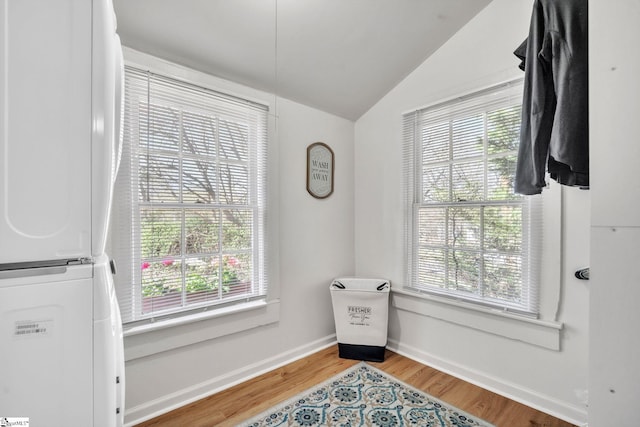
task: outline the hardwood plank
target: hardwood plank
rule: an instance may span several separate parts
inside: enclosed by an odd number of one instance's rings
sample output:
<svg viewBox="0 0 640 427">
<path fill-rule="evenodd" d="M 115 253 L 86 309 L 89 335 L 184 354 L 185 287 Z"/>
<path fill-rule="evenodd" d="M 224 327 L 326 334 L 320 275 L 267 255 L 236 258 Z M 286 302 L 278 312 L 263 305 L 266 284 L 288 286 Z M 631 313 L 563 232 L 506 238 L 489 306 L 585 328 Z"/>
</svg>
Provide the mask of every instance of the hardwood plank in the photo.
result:
<svg viewBox="0 0 640 427">
<path fill-rule="evenodd" d="M 317 384 L 358 363 L 359 361 L 339 358 L 337 346 L 332 346 L 319 352 L 213 395 L 140 424 L 135 427 L 175 427 L 179 426 L 198 427 L 231 427 Z M 576 427 L 571 424 L 466 382 L 387 350 L 384 362 L 370 364 L 391 375 L 439 399 L 500 427 Z"/>
</svg>

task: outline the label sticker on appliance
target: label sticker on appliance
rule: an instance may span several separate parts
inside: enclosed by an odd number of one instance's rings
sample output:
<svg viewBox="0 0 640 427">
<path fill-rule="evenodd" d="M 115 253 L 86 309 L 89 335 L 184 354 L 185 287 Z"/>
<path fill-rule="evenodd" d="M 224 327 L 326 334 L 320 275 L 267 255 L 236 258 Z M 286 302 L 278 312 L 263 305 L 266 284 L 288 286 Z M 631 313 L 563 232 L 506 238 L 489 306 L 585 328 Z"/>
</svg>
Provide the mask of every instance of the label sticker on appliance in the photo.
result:
<svg viewBox="0 0 640 427">
<path fill-rule="evenodd" d="M 50 334 L 53 326 L 53 320 L 40 320 L 38 321 L 27 320 L 23 321 L 16 321 L 14 329 L 14 337 L 45 336 Z"/>
</svg>

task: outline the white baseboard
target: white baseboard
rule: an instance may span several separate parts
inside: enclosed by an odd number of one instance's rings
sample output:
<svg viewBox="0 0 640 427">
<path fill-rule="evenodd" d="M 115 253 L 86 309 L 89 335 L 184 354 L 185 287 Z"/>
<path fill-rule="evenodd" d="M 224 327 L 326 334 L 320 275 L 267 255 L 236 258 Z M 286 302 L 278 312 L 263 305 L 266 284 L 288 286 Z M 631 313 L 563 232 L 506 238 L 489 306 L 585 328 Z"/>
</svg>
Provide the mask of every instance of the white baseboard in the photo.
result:
<svg viewBox="0 0 640 427">
<path fill-rule="evenodd" d="M 399 354 L 483 388 L 573 424 L 579 426 L 585 426 L 587 421 L 587 409 L 558 401 L 531 390 L 526 389 L 516 384 L 510 384 L 464 366 L 452 363 L 437 357 L 411 346 L 405 345 L 394 340 L 389 340 L 387 348 Z"/>
<path fill-rule="evenodd" d="M 127 409 L 125 415 L 125 427 L 130 427 L 216 393 L 302 358 L 336 344 L 336 338 L 334 334 L 251 365 L 208 380 L 193 386 L 145 403 Z M 578 407 L 551 399 L 548 397 L 514 384 L 510 384 L 469 368 L 441 359 L 414 347 L 402 344 L 394 340 L 389 340 L 387 348 L 399 354 L 516 401 L 571 423 L 578 426 L 587 426 L 587 408 Z"/>
<path fill-rule="evenodd" d="M 154 400 L 126 409 L 124 427 L 130 427 L 158 416 L 216 393 L 302 358 L 317 352 L 332 345 L 336 345 L 336 336 L 333 334 L 328 336 L 256 363 L 211 379 Z"/>
</svg>

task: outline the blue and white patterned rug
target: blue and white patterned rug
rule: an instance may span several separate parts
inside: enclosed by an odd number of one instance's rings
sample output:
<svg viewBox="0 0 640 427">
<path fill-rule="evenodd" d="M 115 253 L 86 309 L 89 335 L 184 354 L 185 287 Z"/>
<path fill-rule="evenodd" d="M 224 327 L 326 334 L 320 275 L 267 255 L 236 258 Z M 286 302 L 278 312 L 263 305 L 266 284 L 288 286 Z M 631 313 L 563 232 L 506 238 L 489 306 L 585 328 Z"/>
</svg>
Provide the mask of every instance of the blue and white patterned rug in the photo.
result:
<svg viewBox="0 0 640 427">
<path fill-rule="evenodd" d="M 247 427 L 302 426 L 338 426 L 342 427 L 369 426 L 388 427 L 392 426 L 433 427 L 491 427 L 492 425 L 432 397 L 365 363 L 361 363 L 265 412 L 245 422 L 240 426 Z"/>
</svg>

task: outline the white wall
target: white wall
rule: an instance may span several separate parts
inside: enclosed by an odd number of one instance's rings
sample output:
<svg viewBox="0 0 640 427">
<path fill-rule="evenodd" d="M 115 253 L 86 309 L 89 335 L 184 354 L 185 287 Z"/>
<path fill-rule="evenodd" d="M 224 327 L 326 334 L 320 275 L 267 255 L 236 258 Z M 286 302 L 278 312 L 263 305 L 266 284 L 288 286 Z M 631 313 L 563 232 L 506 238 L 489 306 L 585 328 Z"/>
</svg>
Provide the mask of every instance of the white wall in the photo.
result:
<svg viewBox="0 0 640 427">
<path fill-rule="evenodd" d="M 279 231 L 276 236 L 279 248 L 279 278 L 280 310 L 278 322 L 237 333 L 130 360 L 126 364 L 126 423 L 130 425 L 214 392 L 246 378 L 334 342 L 335 332 L 328 286 L 334 277 L 353 274 L 354 257 L 353 208 L 353 122 L 283 99 L 277 99 L 271 106 L 276 115 L 277 130 L 274 140 L 279 180 L 272 182 Z M 326 142 L 335 152 L 335 191 L 329 198 L 321 200 L 311 197 L 306 190 L 306 147 L 316 141 Z M 132 348 L 155 346 L 162 342 L 171 342 L 187 328 L 189 334 L 206 334 L 207 322 L 157 331 L 145 337 L 136 336 L 125 339 L 125 354 L 132 353 Z"/>
<path fill-rule="evenodd" d="M 589 4 L 590 12 L 590 157 L 592 183 L 591 272 L 589 385 L 590 391 L 589 426 L 637 426 L 637 407 L 640 400 L 640 335 L 637 330 L 640 323 L 640 275 L 637 268 L 640 257 L 640 183 L 637 170 L 640 159 L 640 145 L 637 140 L 640 133 L 640 82 L 637 77 L 640 66 L 640 53 L 636 45 L 640 37 L 640 0 L 617 1 L 615 7 L 607 0 L 591 0 Z"/>
<path fill-rule="evenodd" d="M 401 116 L 405 112 L 498 83 L 522 76 L 512 52 L 527 36 L 532 4 L 531 0 L 495 0 L 360 119 L 355 124 L 355 160 L 356 274 L 363 276 L 380 276 L 390 278 L 394 287 L 402 287 L 404 279 L 404 220 L 402 202 Z M 561 301 L 555 321 L 563 323 L 559 352 L 532 345 L 392 307 L 390 315 L 390 346 L 405 354 L 560 417 L 578 423 L 586 421 L 586 401 L 588 352 L 588 283 L 573 278 L 574 271 L 589 264 L 589 221 L 590 193 L 576 189 L 563 188 L 561 288 Z"/>
</svg>

